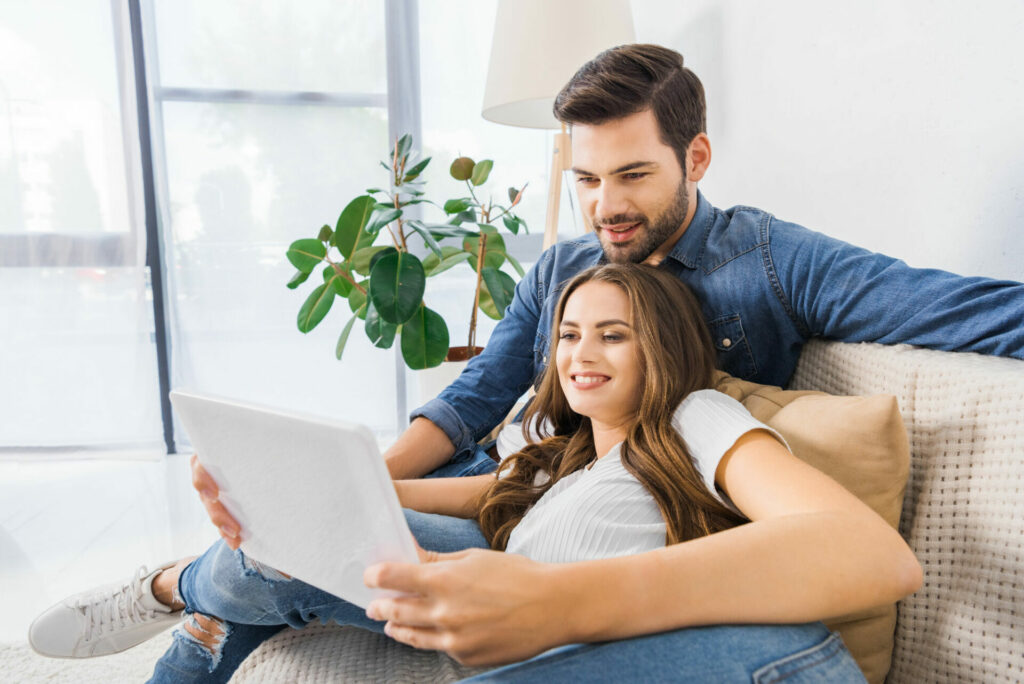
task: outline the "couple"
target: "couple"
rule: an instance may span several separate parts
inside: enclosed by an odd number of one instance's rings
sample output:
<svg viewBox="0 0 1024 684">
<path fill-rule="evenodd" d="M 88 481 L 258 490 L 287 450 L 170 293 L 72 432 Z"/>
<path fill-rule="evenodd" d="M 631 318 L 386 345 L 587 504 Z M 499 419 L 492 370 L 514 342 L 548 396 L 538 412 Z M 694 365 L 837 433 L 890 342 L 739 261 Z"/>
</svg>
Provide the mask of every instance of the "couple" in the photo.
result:
<svg viewBox="0 0 1024 684">
<path fill-rule="evenodd" d="M 480 675 L 480 679 L 588 678 L 748 680 L 771 663 L 817 664 L 828 679 L 860 678 L 843 645 L 815 620 L 898 599 L 920 584 L 920 568 L 898 535 L 837 485 L 803 465 L 745 411 L 706 389 L 706 359 L 712 348 L 720 368 L 745 379 L 785 385 L 805 340 L 814 335 L 1024 356 L 1024 285 L 914 269 L 747 208 L 717 211 L 696 190 L 711 160 L 701 84 L 675 51 L 635 44 L 607 51 L 580 69 L 556 100 L 556 115 L 571 126 L 577 193 L 596 234 L 554 246 L 527 275 L 485 350 L 452 386 L 423 408 L 386 456 L 403 502 L 412 528 L 429 562 L 416 566 L 384 564 L 367 571 L 369 584 L 416 594 L 416 598 L 377 600 L 365 614 L 232 552 L 241 532 L 216 499 L 216 485 L 196 463 L 193 473 L 210 515 L 225 539 L 200 558 L 141 574 L 118 591 L 72 597 L 37 619 L 30 636 L 35 648 L 52 655 L 96 655 L 131 647 L 177 616 L 171 611 L 184 602 L 190 616 L 155 672 L 155 680 L 225 681 L 245 655 L 284 625 L 328 618 L 380 629 L 413 646 L 443 649 L 468 664 L 518 663 Z M 542 379 L 530 422 L 555 434 L 507 459 L 495 479 L 493 460 L 476 445 L 536 377 Z M 693 342 L 707 333 L 684 334 L 683 328 L 707 324 L 712 347 Z M 669 281 L 687 283 L 701 304 L 696 309 Z M 648 267 L 585 269 L 602 262 L 652 264 Z M 455 478 L 415 480 L 430 471 Z M 520 553 L 467 550 L 483 545 Z"/>
</svg>

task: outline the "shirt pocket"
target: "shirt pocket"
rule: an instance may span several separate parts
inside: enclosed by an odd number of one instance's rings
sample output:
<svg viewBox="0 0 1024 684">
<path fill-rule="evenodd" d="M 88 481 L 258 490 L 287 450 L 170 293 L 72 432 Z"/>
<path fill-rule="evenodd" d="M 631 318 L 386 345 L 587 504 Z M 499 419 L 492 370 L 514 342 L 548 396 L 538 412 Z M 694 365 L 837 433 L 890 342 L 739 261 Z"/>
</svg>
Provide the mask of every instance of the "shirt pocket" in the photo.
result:
<svg viewBox="0 0 1024 684">
<path fill-rule="evenodd" d="M 723 315 L 707 322 L 717 354 L 717 364 L 720 369 L 734 376 L 745 379 L 751 379 L 756 376 L 757 368 L 745 333 L 740 315 L 736 313 Z"/>
</svg>

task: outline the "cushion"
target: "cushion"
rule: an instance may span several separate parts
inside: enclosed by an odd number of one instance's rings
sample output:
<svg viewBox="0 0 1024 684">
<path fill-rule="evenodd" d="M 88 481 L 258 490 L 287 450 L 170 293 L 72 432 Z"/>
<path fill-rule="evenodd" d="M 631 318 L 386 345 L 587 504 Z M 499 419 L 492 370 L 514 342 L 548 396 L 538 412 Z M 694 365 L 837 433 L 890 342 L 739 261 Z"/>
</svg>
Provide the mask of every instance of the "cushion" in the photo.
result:
<svg viewBox="0 0 1024 684">
<path fill-rule="evenodd" d="M 785 438 L 796 456 L 834 479 L 868 505 L 897 530 L 909 469 L 909 444 L 896 399 L 890 395 L 862 396 L 834 396 L 814 391 L 796 391 L 744 381 L 721 373 L 717 379 L 716 389 L 740 401 L 754 417 L 775 429 Z M 896 604 L 888 604 L 825 621 L 829 628 L 838 631 L 869 682 L 883 682 L 890 667 L 896 618 Z"/>
</svg>

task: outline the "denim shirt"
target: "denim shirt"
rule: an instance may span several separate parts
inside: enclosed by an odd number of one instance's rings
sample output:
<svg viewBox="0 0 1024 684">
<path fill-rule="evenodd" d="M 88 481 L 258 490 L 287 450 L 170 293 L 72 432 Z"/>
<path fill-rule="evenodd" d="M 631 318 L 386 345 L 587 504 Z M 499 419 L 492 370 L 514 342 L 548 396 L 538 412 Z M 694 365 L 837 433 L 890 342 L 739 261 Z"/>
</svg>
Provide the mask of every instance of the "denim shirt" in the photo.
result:
<svg viewBox="0 0 1024 684">
<path fill-rule="evenodd" d="M 977 277 L 964 277 L 934 269 L 914 269 L 902 262 L 777 219 L 764 211 L 742 206 L 723 211 L 711 206 L 699 192 L 693 221 L 661 265 L 686 283 L 698 298 L 717 351 L 718 367 L 732 375 L 761 383 L 784 386 L 794 371 L 804 341 L 814 336 L 850 342 L 906 343 L 943 350 L 967 351 L 1024 358 L 1024 284 Z M 499 422 L 547 366 L 553 311 L 563 287 L 576 273 L 603 262 L 603 253 L 595 233 L 551 246 L 517 285 L 514 299 L 492 334 L 483 353 L 471 360 L 460 376 L 436 398 L 413 412 L 410 417 L 424 416 L 441 428 L 456 446 L 456 457 L 470 449 Z"/>
</svg>

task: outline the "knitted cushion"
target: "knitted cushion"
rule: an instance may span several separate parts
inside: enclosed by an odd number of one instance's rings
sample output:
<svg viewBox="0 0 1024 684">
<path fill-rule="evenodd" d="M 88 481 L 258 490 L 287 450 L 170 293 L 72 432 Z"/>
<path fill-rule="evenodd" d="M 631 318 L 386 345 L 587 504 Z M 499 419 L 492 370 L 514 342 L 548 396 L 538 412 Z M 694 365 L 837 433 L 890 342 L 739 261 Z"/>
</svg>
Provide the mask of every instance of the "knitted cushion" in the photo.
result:
<svg viewBox="0 0 1024 684">
<path fill-rule="evenodd" d="M 890 682 L 901 684 L 928 681 L 1016 682 L 1024 680 L 1024 531 L 1024 361 L 913 348 L 815 341 L 806 345 L 791 387 L 814 388 L 837 394 L 895 393 L 904 415 L 911 447 L 911 468 L 900 529 L 924 567 L 923 588 L 900 602 Z"/>
<path fill-rule="evenodd" d="M 797 457 L 833 478 L 867 504 L 894 528 L 898 527 L 909 462 L 907 435 L 894 397 L 887 395 L 860 397 L 831 396 L 820 392 L 790 391 L 740 380 L 721 374 L 717 389 L 742 402 L 752 415 L 781 433 Z M 896 604 L 886 604 L 827 621 L 827 625 L 841 634 L 844 642 L 870 682 L 879 684 L 884 681 L 891 661 L 896 613 Z"/>
</svg>

